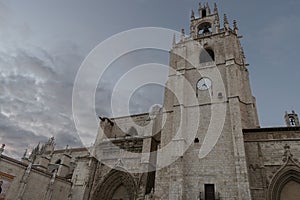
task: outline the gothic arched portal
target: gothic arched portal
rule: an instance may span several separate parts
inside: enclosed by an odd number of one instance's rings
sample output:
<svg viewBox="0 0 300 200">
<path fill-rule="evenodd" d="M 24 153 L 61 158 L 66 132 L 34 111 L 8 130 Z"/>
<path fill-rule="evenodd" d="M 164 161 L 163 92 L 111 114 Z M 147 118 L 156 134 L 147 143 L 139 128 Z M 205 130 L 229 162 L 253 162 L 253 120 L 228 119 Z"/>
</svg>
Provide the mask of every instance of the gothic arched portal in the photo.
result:
<svg viewBox="0 0 300 200">
<path fill-rule="evenodd" d="M 114 169 L 107 175 L 99 186 L 98 186 L 96 191 L 92 199 L 95 200 L 134 200 L 136 195 L 136 186 L 135 182 L 133 178 L 130 174 L 123 171 L 116 170 Z"/>
<path fill-rule="evenodd" d="M 274 177 L 272 182 L 269 188 L 269 200 L 295 200 L 295 197 L 299 197 L 300 195 L 300 170 L 294 167 L 287 167 L 279 173 Z"/>
</svg>

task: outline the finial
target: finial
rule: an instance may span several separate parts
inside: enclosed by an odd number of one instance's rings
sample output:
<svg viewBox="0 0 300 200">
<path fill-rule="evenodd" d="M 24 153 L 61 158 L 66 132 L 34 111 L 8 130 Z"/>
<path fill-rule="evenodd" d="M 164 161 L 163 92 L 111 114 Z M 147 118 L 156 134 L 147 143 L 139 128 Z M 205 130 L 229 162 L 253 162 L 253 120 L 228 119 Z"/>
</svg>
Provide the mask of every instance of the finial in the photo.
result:
<svg viewBox="0 0 300 200">
<path fill-rule="evenodd" d="M 193 10 L 191 12 L 191 19 L 194 20 L 195 18 L 195 14 Z"/>
<path fill-rule="evenodd" d="M 173 46 L 177 45 L 176 44 L 176 36 L 174 32 L 173 37 L 172 47 Z"/>
<path fill-rule="evenodd" d="M 38 151 L 40 150 L 40 142 L 39 142 L 35 149 Z"/>
<path fill-rule="evenodd" d="M 227 16 L 228 15 L 224 14 L 224 26 L 226 33 L 227 35 L 228 33 L 229 27 L 228 18 L 227 20 Z"/>
<path fill-rule="evenodd" d="M 217 3 L 214 3 L 214 14 L 218 14 L 218 10 Z"/>
<path fill-rule="evenodd" d="M 228 15 L 224 14 L 224 25 L 226 24 L 230 24 L 228 22 L 227 16 Z"/>
<path fill-rule="evenodd" d="M 3 152 L 5 147 L 5 143 L 4 145 L 3 143 L 0 149 L 0 154 L 1 156 Z"/>
<path fill-rule="evenodd" d="M 22 158 L 26 158 L 27 153 L 28 149 L 25 149 L 25 151 Z"/>
<path fill-rule="evenodd" d="M 237 21 L 235 20 L 234 19 L 233 24 L 234 30 L 237 35 L 238 35 L 238 30 L 239 30 L 237 25 Z"/>
<path fill-rule="evenodd" d="M 202 4 L 203 3 L 199 2 L 199 9 L 202 9 Z"/>
<path fill-rule="evenodd" d="M 53 136 L 50 138 L 49 137 L 47 144 L 51 145 L 54 144 L 54 140 L 55 140 Z"/>
<path fill-rule="evenodd" d="M 207 1 L 206 6 L 208 14 L 209 16 L 211 13 L 211 9 L 210 11 L 209 3 Z"/>
<path fill-rule="evenodd" d="M 185 29 L 182 29 L 181 32 L 181 41 L 184 41 L 185 37 Z"/>
</svg>

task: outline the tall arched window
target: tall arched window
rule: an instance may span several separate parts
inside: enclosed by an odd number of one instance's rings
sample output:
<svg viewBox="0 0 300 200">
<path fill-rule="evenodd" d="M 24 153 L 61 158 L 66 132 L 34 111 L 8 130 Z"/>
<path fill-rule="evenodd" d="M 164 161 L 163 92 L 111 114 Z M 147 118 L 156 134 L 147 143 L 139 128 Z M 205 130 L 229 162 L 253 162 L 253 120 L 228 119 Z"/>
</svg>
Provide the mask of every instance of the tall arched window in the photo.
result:
<svg viewBox="0 0 300 200">
<path fill-rule="evenodd" d="M 202 18 L 207 16 L 206 10 L 202 10 Z"/>
<path fill-rule="evenodd" d="M 200 63 L 210 62 L 215 61 L 215 55 L 213 50 L 211 49 L 204 49 L 206 50 L 202 50 L 200 54 Z"/>
</svg>

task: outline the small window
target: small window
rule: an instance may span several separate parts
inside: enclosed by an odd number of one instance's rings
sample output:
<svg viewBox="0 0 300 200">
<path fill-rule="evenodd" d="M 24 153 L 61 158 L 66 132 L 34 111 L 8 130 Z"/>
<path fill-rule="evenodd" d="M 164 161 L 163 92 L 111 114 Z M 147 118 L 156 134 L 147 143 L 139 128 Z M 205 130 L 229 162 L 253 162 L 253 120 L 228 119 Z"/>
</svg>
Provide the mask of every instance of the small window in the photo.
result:
<svg viewBox="0 0 300 200">
<path fill-rule="evenodd" d="M 194 143 L 199 143 L 199 141 L 200 143 L 199 138 L 195 138 L 194 141 Z"/>
<path fill-rule="evenodd" d="M 54 163 L 57 164 L 61 164 L 61 159 L 59 159 Z"/>
<path fill-rule="evenodd" d="M 292 126 L 296 126 L 296 121 L 294 117 L 290 117 L 289 119 L 291 127 Z"/>
<path fill-rule="evenodd" d="M 205 200 L 215 200 L 215 188 L 214 184 L 205 184 Z"/>
<path fill-rule="evenodd" d="M 202 10 L 202 17 L 206 17 L 207 15 L 206 10 Z"/>
<path fill-rule="evenodd" d="M 208 49 L 203 50 L 200 54 L 200 63 L 203 63 L 215 61 L 215 55 L 213 51 L 214 50 Z"/>
</svg>

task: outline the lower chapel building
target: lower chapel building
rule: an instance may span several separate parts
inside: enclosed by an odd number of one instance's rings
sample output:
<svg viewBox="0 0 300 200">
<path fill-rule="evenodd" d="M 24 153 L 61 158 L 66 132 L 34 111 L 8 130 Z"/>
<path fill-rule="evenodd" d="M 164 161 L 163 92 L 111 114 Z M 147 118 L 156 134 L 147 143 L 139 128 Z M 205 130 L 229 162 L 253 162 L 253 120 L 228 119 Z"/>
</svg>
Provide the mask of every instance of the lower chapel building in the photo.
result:
<svg viewBox="0 0 300 200">
<path fill-rule="evenodd" d="M 148 200 L 267 200 L 295 200 L 300 198 L 300 129 L 298 117 L 295 112 L 285 113 L 286 127 L 260 128 L 255 99 L 252 95 L 245 58 L 239 39 L 237 24 L 229 25 L 226 14 L 221 28 L 217 6 L 212 11 L 207 3 L 204 7 L 200 5 L 196 14 L 192 11 L 189 36 L 182 35 L 180 41 L 174 42 L 170 54 L 170 70 L 165 93 L 164 110 L 156 107 L 149 113 L 136 115 L 128 117 L 110 118 L 101 117 L 99 132 L 94 144 L 91 148 L 78 148 L 54 150 L 54 137 L 41 146 L 37 145 L 28 158 L 26 152 L 20 162 L 3 154 L 4 145 L 1 149 L 0 166 L 0 178 L 3 182 L 0 199 L 15 200 Z M 222 80 L 223 86 L 219 84 L 212 72 L 217 70 Z M 219 132 L 216 125 L 221 122 L 222 126 Z M 217 108 L 217 115 L 212 108 Z M 193 85 L 190 90 L 187 84 Z"/>
</svg>

